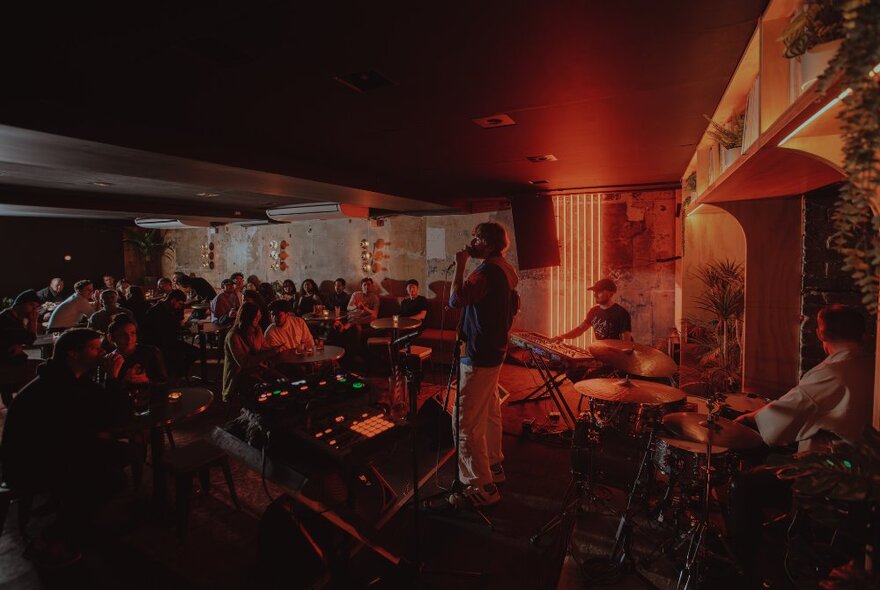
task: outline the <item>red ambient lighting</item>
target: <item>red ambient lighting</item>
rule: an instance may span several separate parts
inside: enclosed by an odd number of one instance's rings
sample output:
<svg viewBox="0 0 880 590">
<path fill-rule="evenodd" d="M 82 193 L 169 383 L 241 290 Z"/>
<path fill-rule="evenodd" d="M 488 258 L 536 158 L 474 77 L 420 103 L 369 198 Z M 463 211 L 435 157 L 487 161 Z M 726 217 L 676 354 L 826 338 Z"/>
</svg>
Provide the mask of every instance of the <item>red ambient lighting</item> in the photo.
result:
<svg viewBox="0 0 880 590">
<path fill-rule="evenodd" d="M 573 194 L 553 196 L 557 233 L 560 250 L 560 265 L 550 269 L 550 319 L 549 332 L 553 335 L 564 333 L 580 323 L 594 304 L 593 293 L 586 289 L 602 277 L 601 258 L 601 194 Z M 586 349 L 593 340 L 593 330 L 589 331 L 570 343 Z"/>
</svg>

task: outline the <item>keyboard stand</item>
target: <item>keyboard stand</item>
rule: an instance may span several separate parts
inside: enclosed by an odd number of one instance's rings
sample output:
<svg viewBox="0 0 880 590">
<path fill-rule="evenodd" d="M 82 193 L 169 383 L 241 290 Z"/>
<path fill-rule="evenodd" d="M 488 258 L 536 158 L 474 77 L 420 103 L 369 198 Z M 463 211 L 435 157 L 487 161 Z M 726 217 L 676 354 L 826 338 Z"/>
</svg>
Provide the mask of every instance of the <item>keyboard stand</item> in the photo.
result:
<svg viewBox="0 0 880 590">
<path fill-rule="evenodd" d="M 576 417 L 558 386 L 567 378 L 564 369 L 554 373 L 545 356 L 535 353 L 535 349 L 529 346 L 528 350 L 534 365 L 544 382 L 522 399 L 511 401 L 509 405 L 516 405 L 550 398 L 559 411 L 568 428 L 573 431 L 576 423 Z"/>
</svg>

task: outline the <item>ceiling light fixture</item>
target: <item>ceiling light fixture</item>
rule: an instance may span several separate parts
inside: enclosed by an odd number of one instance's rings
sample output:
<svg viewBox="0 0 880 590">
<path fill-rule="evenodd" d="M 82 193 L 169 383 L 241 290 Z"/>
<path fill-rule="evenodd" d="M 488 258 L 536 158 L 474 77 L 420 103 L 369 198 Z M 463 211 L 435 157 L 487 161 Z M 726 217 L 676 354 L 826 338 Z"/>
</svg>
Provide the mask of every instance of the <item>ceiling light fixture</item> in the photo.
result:
<svg viewBox="0 0 880 590">
<path fill-rule="evenodd" d="M 209 192 L 200 192 L 196 193 L 197 198 L 198 197 L 211 198 L 219 196 L 219 193 Z"/>
<path fill-rule="evenodd" d="M 482 128 L 487 129 L 510 126 L 516 125 L 516 123 L 508 114 L 497 114 L 489 116 L 471 119 L 473 123 L 474 123 Z"/>
<path fill-rule="evenodd" d="M 103 187 L 107 187 L 114 186 L 114 183 L 109 182 L 105 181 L 93 181 L 91 184 L 95 186 Z"/>
<path fill-rule="evenodd" d="M 529 156 L 528 155 L 527 160 L 533 163 L 548 162 L 556 161 L 558 160 L 556 156 L 552 154 L 545 154 L 547 155 Z"/>
<path fill-rule="evenodd" d="M 548 184 L 548 180 L 531 180 L 530 179 L 529 184 L 536 185 L 543 185 Z"/>
</svg>

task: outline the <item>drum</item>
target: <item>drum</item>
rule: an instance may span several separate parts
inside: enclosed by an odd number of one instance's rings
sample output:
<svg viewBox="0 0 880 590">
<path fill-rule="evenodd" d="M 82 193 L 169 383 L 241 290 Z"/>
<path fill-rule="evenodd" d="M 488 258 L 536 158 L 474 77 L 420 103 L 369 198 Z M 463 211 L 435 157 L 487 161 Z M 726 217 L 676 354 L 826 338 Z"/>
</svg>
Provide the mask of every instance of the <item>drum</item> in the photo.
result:
<svg viewBox="0 0 880 590">
<path fill-rule="evenodd" d="M 700 486 L 704 480 L 704 467 L 706 460 L 706 448 L 704 444 L 661 436 L 656 441 L 653 457 L 654 463 L 659 471 L 671 478 L 676 479 L 681 486 L 692 487 Z M 723 483 L 727 481 L 729 473 L 727 466 L 729 457 L 728 450 L 723 447 L 713 446 L 712 455 L 713 480 L 717 483 Z"/>
<path fill-rule="evenodd" d="M 660 423 L 663 415 L 672 409 L 666 404 L 647 404 L 629 403 L 590 398 L 590 415 L 596 428 L 600 431 L 612 431 L 626 436 L 635 437 L 646 433 Z"/>
</svg>

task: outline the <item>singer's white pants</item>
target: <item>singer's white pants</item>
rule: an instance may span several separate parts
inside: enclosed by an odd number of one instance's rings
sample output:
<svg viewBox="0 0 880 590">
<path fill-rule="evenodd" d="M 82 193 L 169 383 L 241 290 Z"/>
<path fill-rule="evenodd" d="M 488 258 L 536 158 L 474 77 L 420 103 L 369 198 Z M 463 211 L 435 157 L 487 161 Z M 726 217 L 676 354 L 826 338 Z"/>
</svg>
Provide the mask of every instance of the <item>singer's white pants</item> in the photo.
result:
<svg viewBox="0 0 880 590">
<path fill-rule="evenodd" d="M 501 365 L 490 367 L 477 367 L 460 363 L 460 419 L 454 420 L 460 429 L 459 438 L 459 473 L 461 481 L 466 485 L 475 485 L 484 486 L 492 482 L 490 466 L 503 461 L 502 446 L 502 420 L 500 402 L 497 388 Z"/>
</svg>

